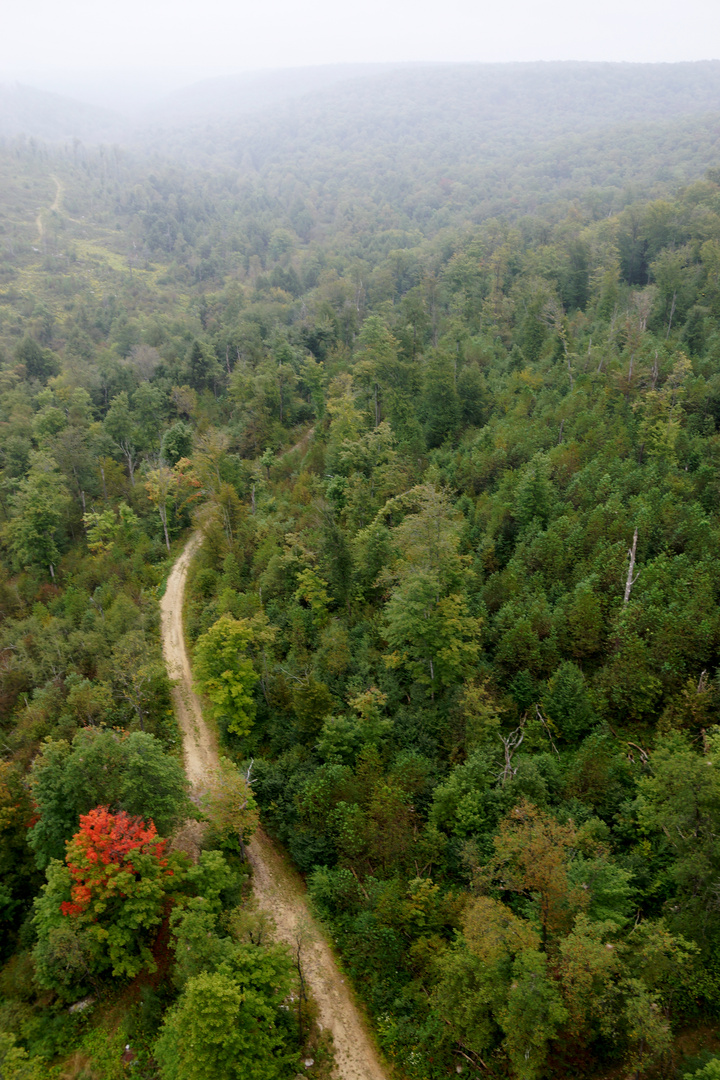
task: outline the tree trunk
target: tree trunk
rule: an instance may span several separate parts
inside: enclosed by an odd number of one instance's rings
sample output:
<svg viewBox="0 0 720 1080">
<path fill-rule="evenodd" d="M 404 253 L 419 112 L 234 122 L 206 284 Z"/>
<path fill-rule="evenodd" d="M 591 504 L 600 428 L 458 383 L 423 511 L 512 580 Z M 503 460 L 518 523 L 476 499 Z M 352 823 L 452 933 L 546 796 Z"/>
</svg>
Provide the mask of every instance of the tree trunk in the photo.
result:
<svg viewBox="0 0 720 1080">
<path fill-rule="evenodd" d="M 131 486 L 134 486 L 134 477 L 135 463 L 134 456 L 131 450 L 127 449 L 124 449 L 124 454 L 126 458 Z"/>
<path fill-rule="evenodd" d="M 637 575 L 633 576 L 635 567 L 636 551 L 638 535 L 638 530 L 636 526 L 634 533 L 632 546 L 628 553 L 629 557 L 629 565 L 623 602 L 625 606 L 629 601 L 633 585 L 637 579 Z"/>
<path fill-rule="evenodd" d="M 666 336 L 666 340 L 668 339 L 671 331 L 671 328 L 676 306 L 677 290 L 674 290 L 673 295 L 671 306 L 667 331 Z"/>
<path fill-rule="evenodd" d="M 165 507 L 159 508 L 160 515 L 163 526 L 166 545 L 168 552 L 170 551 L 170 545 L 167 526 L 167 511 Z"/>
</svg>

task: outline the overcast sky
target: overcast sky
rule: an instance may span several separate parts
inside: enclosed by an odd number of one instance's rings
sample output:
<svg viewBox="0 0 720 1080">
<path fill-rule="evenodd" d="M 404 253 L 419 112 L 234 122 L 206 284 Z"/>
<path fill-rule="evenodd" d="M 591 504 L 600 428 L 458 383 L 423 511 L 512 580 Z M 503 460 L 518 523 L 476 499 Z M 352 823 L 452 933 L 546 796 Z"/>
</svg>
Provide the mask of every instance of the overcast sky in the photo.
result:
<svg viewBox="0 0 720 1080">
<path fill-rule="evenodd" d="M 359 61 L 449 60 L 454 61 L 563 60 L 677 61 L 718 58 L 720 54 L 720 3 L 716 0 L 586 0 L 343 0 L 185 0 L 3 0 L 0 42 L 0 72 L 4 77 L 63 70 L 152 69 L 159 74 L 181 71 L 201 76 L 242 70 Z"/>
</svg>

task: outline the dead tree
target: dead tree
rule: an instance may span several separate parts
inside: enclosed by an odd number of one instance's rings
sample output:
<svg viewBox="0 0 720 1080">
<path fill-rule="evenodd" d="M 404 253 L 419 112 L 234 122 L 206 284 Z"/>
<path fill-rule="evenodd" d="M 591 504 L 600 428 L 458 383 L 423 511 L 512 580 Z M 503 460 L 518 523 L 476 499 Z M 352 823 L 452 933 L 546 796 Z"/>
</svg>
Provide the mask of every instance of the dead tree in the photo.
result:
<svg viewBox="0 0 720 1080">
<path fill-rule="evenodd" d="M 627 757 L 630 762 L 634 764 L 635 758 L 632 752 L 632 749 L 636 750 L 638 752 L 640 759 L 641 766 L 647 766 L 649 763 L 649 753 L 636 743 L 628 741 L 627 743 L 628 747 L 632 748 L 628 753 Z"/>
<path fill-rule="evenodd" d="M 502 742 L 504 747 L 505 762 L 500 778 L 504 787 L 508 779 L 514 778 L 517 771 L 517 766 L 513 769 L 512 762 L 512 758 L 524 740 L 524 729 L 525 718 L 519 726 L 507 736 L 500 736 Z"/>
<path fill-rule="evenodd" d="M 632 589 L 639 575 L 639 571 L 635 574 L 635 566 L 638 531 L 637 526 L 634 531 L 632 546 L 628 551 L 629 561 L 629 565 L 623 602 L 625 606 L 629 601 Z"/>
</svg>

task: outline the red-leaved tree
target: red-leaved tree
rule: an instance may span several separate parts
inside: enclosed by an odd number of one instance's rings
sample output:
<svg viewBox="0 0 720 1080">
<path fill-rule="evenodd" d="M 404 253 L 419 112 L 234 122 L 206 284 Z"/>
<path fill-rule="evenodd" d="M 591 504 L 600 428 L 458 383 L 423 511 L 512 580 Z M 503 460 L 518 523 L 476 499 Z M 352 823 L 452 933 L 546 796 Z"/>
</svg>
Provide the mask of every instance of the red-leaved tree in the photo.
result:
<svg viewBox="0 0 720 1080">
<path fill-rule="evenodd" d="M 73 880 L 72 900 L 61 903 L 62 914 L 77 916 L 96 906 L 98 901 L 105 907 L 113 896 L 123 899 L 129 894 L 123 890 L 132 883 L 127 878 L 137 879 L 138 869 L 132 862 L 139 855 L 152 855 L 167 876 L 174 875 L 164 856 L 167 841 L 159 838 L 153 822 L 145 823 L 142 818 L 130 816 L 124 811 L 114 814 L 105 807 L 99 807 L 80 817 L 80 829 L 67 844 L 66 862 Z"/>
<path fill-rule="evenodd" d="M 80 829 L 67 844 L 66 865 L 54 864 L 58 869 L 50 875 L 41 907 L 52 903 L 51 897 L 64 887 L 65 897 L 54 910 L 68 918 L 91 943 L 98 969 L 111 965 L 113 974 L 133 977 L 142 969 L 153 971 L 156 967 L 152 954 L 152 944 L 170 898 L 183 876 L 182 855 L 166 852 L 168 842 L 158 836 L 154 823 L 122 812 L 114 814 L 105 807 L 99 807 L 80 817 Z M 49 909 L 45 920 L 49 927 L 53 919 Z"/>
</svg>

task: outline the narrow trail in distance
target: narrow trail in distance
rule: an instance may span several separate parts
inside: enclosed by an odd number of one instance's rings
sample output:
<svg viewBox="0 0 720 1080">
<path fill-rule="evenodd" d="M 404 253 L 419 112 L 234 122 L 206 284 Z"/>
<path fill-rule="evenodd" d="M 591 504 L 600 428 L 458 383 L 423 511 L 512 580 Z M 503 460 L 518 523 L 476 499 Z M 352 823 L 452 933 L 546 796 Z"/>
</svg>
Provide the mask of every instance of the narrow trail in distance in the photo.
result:
<svg viewBox="0 0 720 1080">
<path fill-rule="evenodd" d="M 59 179 L 52 173 L 51 178 L 54 182 L 56 186 L 56 193 L 53 202 L 48 208 L 44 208 L 40 210 L 36 218 L 36 225 L 38 232 L 38 238 L 41 243 L 43 239 L 45 231 L 43 215 L 48 212 L 56 212 L 60 211 L 60 205 L 64 189 Z"/>
<path fill-rule="evenodd" d="M 317 1005 L 319 1024 L 332 1033 L 338 1071 L 342 1080 L 387 1080 L 358 1008 L 318 924 L 308 908 L 303 881 L 279 853 L 262 830 L 258 830 L 247 850 L 253 871 L 253 889 L 260 909 L 271 917 L 277 929 L 277 938 L 296 952 L 300 941 L 303 971 Z M 183 738 L 186 772 L 193 788 L 200 791 L 219 761 L 217 743 L 203 716 L 200 702 L 192 687 L 192 676 L 183 630 L 183 602 L 186 579 L 192 557 L 201 540 L 195 533 L 173 567 L 161 603 L 161 627 L 163 650 L 169 676 L 174 682 L 173 699 Z"/>
</svg>

